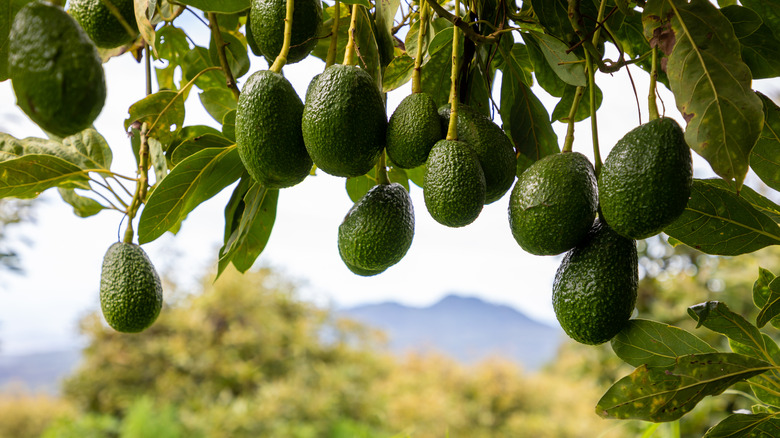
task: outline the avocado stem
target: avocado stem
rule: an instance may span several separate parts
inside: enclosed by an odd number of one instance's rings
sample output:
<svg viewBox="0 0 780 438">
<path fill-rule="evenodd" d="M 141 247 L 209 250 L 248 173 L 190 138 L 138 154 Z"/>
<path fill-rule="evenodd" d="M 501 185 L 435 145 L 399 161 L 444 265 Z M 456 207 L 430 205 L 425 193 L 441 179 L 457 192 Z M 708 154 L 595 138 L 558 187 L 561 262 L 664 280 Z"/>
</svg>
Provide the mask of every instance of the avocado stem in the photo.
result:
<svg viewBox="0 0 780 438">
<path fill-rule="evenodd" d="M 658 73 L 657 68 L 658 60 L 657 51 L 657 47 L 652 47 L 652 65 L 650 75 L 650 81 L 648 99 L 649 119 L 654 120 L 660 118 L 656 98 L 656 89 Z"/>
<path fill-rule="evenodd" d="M 387 172 L 386 159 L 386 155 L 384 149 L 380 155 L 377 166 L 376 173 L 376 179 L 378 184 L 386 185 L 391 183 L 390 182 Z"/>
<path fill-rule="evenodd" d="M 340 22 L 340 1 L 336 0 L 334 7 L 334 15 L 333 22 L 331 30 L 331 34 L 330 43 L 326 59 L 326 68 L 334 64 L 337 50 L 338 35 L 338 31 Z"/>
<path fill-rule="evenodd" d="M 219 29 L 216 12 L 208 12 L 207 16 L 214 40 L 216 46 L 221 68 L 226 79 L 226 85 L 233 93 L 236 100 L 240 94 L 240 90 L 238 88 L 228 63 L 225 51 L 225 44 Z"/>
<path fill-rule="evenodd" d="M 459 61 L 459 32 L 458 27 L 453 26 L 452 53 L 451 83 L 450 98 L 450 117 L 446 139 L 449 140 L 458 140 L 457 130 L 458 99 L 458 83 Z M 460 17 L 460 0 L 455 0 L 455 16 Z"/>
<path fill-rule="evenodd" d="M 596 177 L 599 174 L 602 163 L 600 155 L 597 116 L 596 100 L 595 91 L 595 71 L 591 56 L 587 51 L 585 53 L 588 77 L 589 105 L 591 124 L 593 150 L 594 154 L 594 166 Z"/>
<path fill-rule="evenodd" d="M 574 139 L 574 127 L 577 109 L 584 93 L 585 87 L 579 86 L 576 89 L 574 97 L 567 120 L 568 124 L 567 132 L 562 150 L 562 152 L 572 152 L 572 150 Z"/>
<path fill-rule="evenodd" d="M 351 15 L 350 26 L 348 32 L 348 42 L 346 46 L 345 51 L 343 63 L 345 65 L 352 65 L 354 61 L 356 25 L 358 13 L 359 4 L 353 4 Z"/>
<path fill-rule="evenodd" d="M 425 0 L 420 0 L 420 14 L 416 52 L 415 61 L 412 79 L 412 93 L 418 93 L 422 91 L 421 80 L 421 67 L 423 55 L 423 48 L 425 36 L 427 32 L 428 22 L 428 8 Z"/>
<path fill-rule="evenodd" d="M 130 205 L 127 210 L 128 224 L 123 241 L 126 243 L 132 243 L 134 237 L 133 220 L 140 206 L 145 200 L 147 194 L 148 186 L 149 152 L 147 133 L 148 125 L 145 121 L 141 126 L 140 135 L 139 160 L 139 165 L 138 169 L 139 177 L 136 184 L 136 190 Z"/>
<path fill-rule="evenodd" d="M 291 37 L 293 22 L 294 0 L 286 0 L 286 14 L 285 18 L 283 42 L 281 50 L 270 67 L 269 70 L 279 74 L 286 63 L 291 43 Z"/>
</svg>

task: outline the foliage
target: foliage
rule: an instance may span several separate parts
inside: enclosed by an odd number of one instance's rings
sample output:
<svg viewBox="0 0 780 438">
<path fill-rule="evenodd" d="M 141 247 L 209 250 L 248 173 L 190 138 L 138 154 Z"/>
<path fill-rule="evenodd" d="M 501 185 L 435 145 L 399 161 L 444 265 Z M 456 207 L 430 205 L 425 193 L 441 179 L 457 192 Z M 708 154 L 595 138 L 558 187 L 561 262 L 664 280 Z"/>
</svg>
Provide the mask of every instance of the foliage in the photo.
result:
<svg viewBox="0 0 780 438">
<path fill-rule="evenodd" d="M 8 243 L 8 230 L 10 226 L 22 222 L 32 220 L 32 203 L 28 200 L 20 200 L 9 198 L 0 199 L 0 270 L 7 270 L 17 272 L 21 270 L 17 251 L 13 246 Z"/>
<path fill-rule="evenodd" d="M 15 388 L 11 389 L 5 389 L 0 397 L 0 438 L 39 437 L 49 427 L 61 419 L 73 416 L 76 412 L 73 405 L 64 400 L 43 394 L 29 394 L 22 388 Z"/>
</svg>

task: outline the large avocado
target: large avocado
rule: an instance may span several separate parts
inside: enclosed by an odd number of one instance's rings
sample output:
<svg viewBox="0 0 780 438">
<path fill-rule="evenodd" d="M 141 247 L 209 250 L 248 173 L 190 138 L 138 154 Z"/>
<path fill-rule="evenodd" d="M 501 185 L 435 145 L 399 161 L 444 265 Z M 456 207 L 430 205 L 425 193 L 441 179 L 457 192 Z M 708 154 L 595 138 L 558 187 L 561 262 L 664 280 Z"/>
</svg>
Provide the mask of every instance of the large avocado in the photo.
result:
<svg viewBox="0 0 780 438">
<path fill-rule="evenodd" d="M 250 22 L 252 38 L 259 49 L 266 58 L 269 64 L 272 64 L 281 51 L 283 45 L 286 10 L 286 0 L 252 0 L 250 10 L 251 18 Z M 320 0 L 294 0 L 294 6 L 291 41 L 286 63 L 291 64 L 302 60 L 310 53 L 317 44 L 322 22 L 322 5 Z"/>
<path fill-rule="evenodd" d="M 485 177 L 476 154 L 470 146 L 464 142 L 444 139 L 436 143 L 432 149 L 426 162 L 423 193 L 426 207 L 431 215 L 437 222 L 450 227 L 461 227 L 472 223 L 479 215 L 483 208 L 485 196 Z"/>
<path fill-rule="evenodd" d="M 413 93 L 403 99 L 392 114 L 388 123 L 386 147 L 388 156 L 393 163 L 402 169 L 411 169 L 424 164 L 433 145 L 438 141 L 444 138 L 444 132 L 440 124 L 435 101 L 428 93 Z"/>
<path fill-rule="evenodd" d="M 68 12 L 76 19 L 87 34 L 99 48 L 114 48 L 131 42 L 139 34 L 135 16 L 133 0 L 70 0 Z M 104 2 L 109 2 L 113 5 L 130 28 L 129 31 Z"/>
</svg>

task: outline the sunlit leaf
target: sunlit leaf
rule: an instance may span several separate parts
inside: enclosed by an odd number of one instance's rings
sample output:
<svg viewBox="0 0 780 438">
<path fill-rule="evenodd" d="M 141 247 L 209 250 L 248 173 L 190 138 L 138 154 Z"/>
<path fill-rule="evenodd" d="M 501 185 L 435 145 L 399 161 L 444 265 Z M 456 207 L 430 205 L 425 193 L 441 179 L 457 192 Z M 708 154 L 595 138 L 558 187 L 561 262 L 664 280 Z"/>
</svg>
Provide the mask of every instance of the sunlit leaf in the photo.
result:
<svg viewBox="0 0 780 438">
<path fill-rule="evenodd" d="M 763 402 L 773 406 L 780 407 L 780 396 L 775 388 L 780 388 L 780 370 L 773 369 L 765 373 L 748 379 L 750 386 L 756 397 Z M 762 334 L 766 351 L 766 360 L 775 366 L 780 365 L 780 349 L 775 341 L 766 334 Z M 731 340 L 729 343 L 732 350 L 736 353 L 751 355 L 755 352 L 750 347 Z"/>
<path fill-rule="evenodd" d="M 207 68 L 220 66 L 212 61 L 207 48 L 196 46 L 185 55 L 182 64 L 183 76 L 186 81 L 190 81 Z M 226 81 L 225 77 L 221 71 L 216 70 L 212 70 L 199 75 L 194 84 L 202 90 L 214 87 L 225 87 Z"/>
<path fill-rule="evenodd" d="M 770 414 L 766 413 L 758 414 L 732 414 L 707 431 L 703 438 L 767 438 L 780 436 L 780 412 Z"/>
<path fill-rule="evenodd" d="M 244 11 L 250 7 L 250 0 L 222 0 L 218 1 L 208 0 L 177 0 L 177 2 L 183 4 L 191 6 L 205 12 L 214 12 L 226 14 Z"/>
<path fill-rule="evenodd" d="M 373 172 L 369 172 L 369 174 L 348 178 L 346 181 L 346 191 L 352 202 L 356 202 L 366 194 L 371 188 L 377 184 L 375 177 L 373 176 Z"/>
<path fill-rule="evenodd" d="M 104 138 L 95 130 L 91 128 L 65 138 L 61 141 L 31 137 L 23 139 L 17 139 L 8 134 L 0 133 L 0 162 L 32 154 L 55 156 L 85 170 L 92 170 L 109 169 L 112 159 L 112 153 Z"/>
<path fill-rule="evenodd" d="M 402 86 L 411 80 L 414 69 L 414 59 L 405 54 L 395 57 L 386 68 L 383 75 L 382 93 L 387 93 Z"/>
<path fill-rule="evenodd" d="M 730 310 L 725 303 L 716 301 L 708 301 L 688 308 L 688 313 L 699 325 L 726 336 L 731 341 L 739 343 L 750 350 L 744 353 L 763 360 L 772 360 L 767 348 L 764 339 L 756 326 L 752 324 L 740 315 Z"/>
<path fill-rule="evenodd" d="M 185 111 L 184 99 L 179 92 L 163 90 L 150 95 L 135 103 L 129 109 L 129 116 L 124 123 L 125 129 L 129 129 L 133 122 L 148 123 L 148 136 L 155 138 L 165 145 L 169 144 L 175 139 L 177 132 L 183 127 Z"/>
<path fill-rule="evenodd" d="M 770 293 L 767 297 L 766 302 L 762 307 L 757 317 L 756 324 L 759 328 L 763 327 L 771 320 L 780 315 L 780 282 L 776 279 L 769 284 L 769 291 Z"/>
<path fill-rule="evenodd" d="M 225 148 L 233 145 L 236 143 L 219 134 L 206 133 L 189 139 L 180 144 L 174 151 L 171 157 L 171 162 L 175 165 L 179 163 L 188 157 L 202 150 L 209 148 Z"/>
<path fill-rule="evenodd" d="M 183 30 L 172 25 L 167 25 L 161 27 L 156 33 L 156 40 L 155 44 L 160 58 L 167 60 L 174 65 L 181 65 L 183 57 L 190 49 L 185 32 Z"/>
<path fill-rule="evenodd" d="M 224 115 L 222 122 L 222 134 L 227 138 L 234 142 L 235 142 L 235 128 L 236 110 L 231 110 Z"/>
<path fill-rule="evenodd" d="M 687 331 L 677 327 L 653 321 L 640 319 L 632 319 L 611 341 L 612 348 L 617 356 L 630 365 L 637 367 L 642 365 L 653 366 L 674 366 L 678 357 L 698 353 L 713 353 L 717 351 L 698 337 Z"/>
<path fill-rule="evenodd" d="M 59 193 L 64 201 L 73 207 L 73 211 L 76 216 L 84 218 L 92 216 L 107 208 L 94 199 L 80 195 L 73 189 L 61 188 L 58 188 Z"/>
<path fill-rule="evenodd" d="M 545 34 L 534 32 L 530 32 L 529 36 L 535 39 L 547 62 L 551 68 L 561 80 L 570 85 L 577 86 L 587 86 L 587 77 L 585 71 L 585 63 L 581 60 L 572 52 L 568 52 L 568 46 L 564 43 L 554 37 Z"/>
<path fill-rule="evenodd" d="M 205 90 L 199 94 L 200 100 L 206 110 L 216 121 L 221 123 L 225 115 L 230 111 L 236 109 L 237 103 L 235 97 L 231 91 L 225 87 L 219 87 L 217 88 L 210 88 Z"/>
<path fill-rule="evenodd" d="M 355 4 L 363 6 L 366 8 L 370 9 L 372 6 L 369 0 L 342 0 L 341 2 L 342 4 L 351 5 Z"/>
<path fill-rule="evenodd" d="M 753 286 L 753 300 L 755 305 L 760 309 L 766 306 L 770 296 L 774 292 L 770 289 L 770 285 L 776 277 L 772 272 L 766 269 L 759 267 L 759 275 Z M 770 319 L 770 323 L 776 327 L 780 327 L 780 317 Z M 776 288 L 780 287 L 780 283 L 773 286 Z"/>
<path fill-rule="evenodd" d="M 156 1 L 152 0 L 134 0 L 134 10 L 136 22 L 140 33 L 143 39 L 149 43 L 156 58 L 160 57 L 154 44 L 157 41 L 155 33 L 155 29 L 149 18 L 154 12 Z"/>
<path fill-rule="evenodd" d="M 78 187 L 87 188 L 87 172 L 70 162 L 53 155 L 28 154 L 0 162 L 0 198 L 10 197 L 25 198 L 31 198 L 36 197 L 45 190 L 49 188 L 63 185 L 67 187 Z"/>
<path fill-rule="evenodd" d="M 750 166 L 764 183 L 776 190 L 780 190 L 780 108 L 770 99 L 761 93 L 757 93 L 763 102 L 765 115 L 764 124 L 761 134 L 750 156 Z"/>
<path fill-rule="evenodd" d="M 533 66 L 534 76 L 541 87 L 551 95 L 557 97 L 563 96 L 566 85 L 554 71 L 547 61 L 540 47 L 535 38 L 526 33 L 522 33 L 523 40 L 526 44 L 528 51 L 529 58 Z"/>
</svg>

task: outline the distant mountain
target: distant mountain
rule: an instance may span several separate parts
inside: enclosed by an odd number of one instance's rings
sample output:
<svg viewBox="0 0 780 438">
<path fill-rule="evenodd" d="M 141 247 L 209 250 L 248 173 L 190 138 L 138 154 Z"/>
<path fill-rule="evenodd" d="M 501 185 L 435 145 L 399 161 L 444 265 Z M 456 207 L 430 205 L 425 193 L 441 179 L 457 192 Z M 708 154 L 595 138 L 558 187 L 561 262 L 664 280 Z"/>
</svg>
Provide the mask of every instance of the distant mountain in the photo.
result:
<svg viewBox="0 0 780 438">
<path fill-rule="evenodd" d="M 554 357 L 557 350 L 564 338 L 561 330 L 533 320 L 516 310 L 508 306 L 489 303 L 477 298 L 454 295 L 449 295 L 427 308 L 410 307 L 393 302 L 365 305 L 340 310 L 339 314 L 384 331 L 388 337 L 390 350 L 397 353 L 416 352 L 436 352 L 443 353 L 463 363 L 473 363 L 489 357 L 501 357 L 520 363 L 526 370 L 535 370 Z"/>
<path fill-rule="evenodd" d="M 57 351 L 18 355 L 0 355 L 0 391 L 5 388 L 18 383 L 24 385 L 25 389 L 35 392 L 46 392 L 55 395 L 59 390 L 59 384 L 61 380 L 75 370 L 81 357 L 80 348 L 71 350 Z"/>
</svg>

